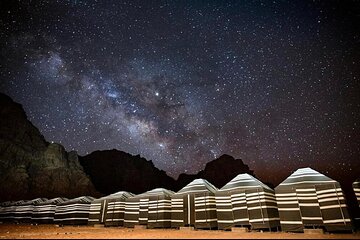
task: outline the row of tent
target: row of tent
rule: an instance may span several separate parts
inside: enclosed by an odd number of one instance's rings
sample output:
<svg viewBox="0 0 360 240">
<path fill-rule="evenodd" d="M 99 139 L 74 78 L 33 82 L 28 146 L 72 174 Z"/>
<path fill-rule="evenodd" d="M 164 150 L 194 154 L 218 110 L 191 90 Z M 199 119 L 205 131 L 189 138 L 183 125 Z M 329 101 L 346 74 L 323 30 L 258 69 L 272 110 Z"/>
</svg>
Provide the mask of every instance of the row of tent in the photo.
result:
<svg viewBox="0 0 360 240">
<path fill-rule="evenodd" d="M 87 196 L 71 199 L 62 198 L 46 199 L 39 198 L 29 201 L 5 202 L 0 205 L 0 220 L 29 221 L 39 223 L 49 223 L 78 225 L 83 224 L 132 227 L 136 225 L 145 225 L 149 228 L 176 228 L 184 226 L 193 226 L 199 229 L 229 229 L 236 226 L 254 229 L 277 229 L 281 226 L 282 231 L 302 232 L 306 228 L 323 228 L 328 231 L 352 230 L 352 224 L 340 184 L 326 176 L 310 168 L 301 168 L 296 171 L 280 184 L 274 190 L 249 174 L 240 174 L 220 189 L 203 179 L 196 179 L 176 193 L 167 189 L 159 188 L 137 195 L 122 191 L 97 199 Z M 353 185 L 360 205 L 360 184 L 357 180 Z"/>
</svg>

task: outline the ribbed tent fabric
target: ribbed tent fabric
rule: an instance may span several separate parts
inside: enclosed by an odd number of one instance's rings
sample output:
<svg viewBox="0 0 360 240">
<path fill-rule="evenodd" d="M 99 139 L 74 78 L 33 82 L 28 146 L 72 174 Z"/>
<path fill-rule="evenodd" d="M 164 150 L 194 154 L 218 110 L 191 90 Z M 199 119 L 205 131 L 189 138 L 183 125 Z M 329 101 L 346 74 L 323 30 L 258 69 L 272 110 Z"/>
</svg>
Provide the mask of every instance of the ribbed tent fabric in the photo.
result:
<svg viewBox="0 0 360 240">
<path fill-rule="evenodd" d="M 249 227 L 252 229 L 268 229 L 280 227 L 280 220 L 276 202 L 275 193 L 271 188 L 249 174 L 239 174 L 216 193 L 216 204 L 218 224 L 218 229 L 228 229 L 236 226 Z"/>
<path fill-rule="evenodd" d="M 276 197 L 279 213 L 281 227 L 283 231 L 302 232 L 304 228 L 324 228 L 328 231 L 347 231 L 352 230 L 352 226 L 345 200 L 340 184 L 336 181 L 310 168 L 300 168 L 292 174 L 275 188 Z"/>
<path fill-rule="evenodd" d="M 217 214 L 216 209 L 215 194 L 218 189 L 206 180 L 202 179 L 195 179 L 190 183 L 176 193 L 172 197 L 171 203 L 172 213 L 171 222 L 171 226 L 175 228 L 185 226 L 193 226 L 196 228 L 217 228 Z"/>
<path fill-rule="evenodd" d="M 162 188 L 157 188 L 146 192 L 126 199 L 125 205 L 124 224 L 125 227 L 133 227 L 136 225 L 146 225 L 150 228 L 154 228 L 161 227 L 165 228 L 167 227 L 171 227 L 171 197 L 175 192 Z"/>
<path fill-rule="evenodd" d="M 117 195 L 116 197 L 108 199 L 108 204 L 106 213 L 106 217 L 105 226 L 124 226 L 124 221 L 125 203 L 126 199 L 130 197 L 134 196 L 134 194 L 126 192 L 122 192 L 125 194 L 121 195 Z"/>
<path fill-rule="evenodd" d="M 33 213 L 32 211 L 31 221 L 36 223 L 43 224 L 49 224 L 54 222 L 54 218 L 56 206 L 57 204 L 62 203 L 68 200 L 67 198 L 57 197 L 43 202 L 35 203 L 33 207 Z"/>
<path fill-rule="evenodd" d="M 359 178 L 355 180 L 356 181 L 352 183 L 354 184 L 352 184 L 354 192 L 356 196 L 359 207 L 360 207 L 360 178 Z"/>
<path fill-rule="evenodd" d="M 54 222 L 58 224 L 65 225 L 83 225 L 88 223 L 88 222 L 90 207 L 91 202 L 94 201 L 94 198 L 90 196 L 83 196 L 76 198 L 60 203 L 58 203 L 55 209 Z"/>
<path fill-rule="evenodd" d="M 30 222 L 32 217 L 33 209 L 35 204 L 41 203 L 48 200 L 47 198 L 38 198 L 34 199 L 25 201 L 22 203 L 15 206 L 14 213 L 14 220 L 22 222 Z"/>
<path fill-rule="evenodd" d="M 98 199 L 96 199 L 91 203 L 90 207 L 89 218 L 88 223 L 92 225 L 97 224 L 103 224 L 106 226 L 122 226 L 123 224 L 125 204 L 125 199 L 133 196 L 133 194 L 125 191 L 120 191 Z"/>
<path fill-rule="evenodd" d="M 24 200 L 20 200 L 18 201 L 11 201 L 3 202 L 0 206 L 0 219 L 3 221 L 14 221 L 15 212 L 17 204 L 18 205 L 20 205 L 25 202 Z"/>
</svg>

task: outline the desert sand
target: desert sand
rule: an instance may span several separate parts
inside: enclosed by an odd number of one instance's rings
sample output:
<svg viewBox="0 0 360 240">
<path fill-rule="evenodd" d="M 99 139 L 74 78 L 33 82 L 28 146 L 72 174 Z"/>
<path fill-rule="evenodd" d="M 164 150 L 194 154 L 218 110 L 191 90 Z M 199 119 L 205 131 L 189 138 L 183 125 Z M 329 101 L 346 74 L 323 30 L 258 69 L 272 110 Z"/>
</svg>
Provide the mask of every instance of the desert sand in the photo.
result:
<svg viewBox="0 0 360 240">
<path fill-rule="evenodd" d="M 360 239 L 360 233 L 338 233 L 334 234 L 330 233 L 320 234 L 289 233 L 277 232 L 252 232 L 244 233 L 216 230 L 195 230 L 159 229 L 137 229 L 117 227 L 106 227 L 80 226 L 66 226 L 46 225 L 14 224 L 2 223 L 0 226 L 0 239 L 24 239 L 52 239 L 50 238 L 65 239 L 88 238 L 95 239 L 108 238 L 127 239 L 183 239 Z"/>
</svg>

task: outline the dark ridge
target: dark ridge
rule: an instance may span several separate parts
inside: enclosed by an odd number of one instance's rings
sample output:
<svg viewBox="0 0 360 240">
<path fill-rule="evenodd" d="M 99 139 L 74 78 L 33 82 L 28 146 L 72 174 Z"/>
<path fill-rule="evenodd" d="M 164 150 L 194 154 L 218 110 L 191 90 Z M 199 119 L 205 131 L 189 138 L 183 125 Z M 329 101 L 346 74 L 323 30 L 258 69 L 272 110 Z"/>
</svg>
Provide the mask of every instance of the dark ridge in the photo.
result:
<svg viewBox="0 0 360 240">
<path fill-rule="evenodd" d="M 175 185 L 175 180 L 167 175 L 165 171 L 157 169 L 151 161 L 148 161 L 138 155 L 134 156 L 124 152 L 113 149 L 114 150 L 96 151 L 86 156 L 80 157 L 80 161 L 85 171 L 90 177 L 96 188 L 101 192 L 105 194 L 110 194 L 121 190 L 133 192 L 135 194 L 144 192 L 156 188 L 161 187 L 171 189 L 173 189 Z"/>
<path fill-rule="evenodd" d="M 204 169 L 196 174 L 180 174 L 177 183 L 177 190 L 181 189 L 184 186 L 193 180 L 197 178 L 202 178 L 207 180 L 218 188 L 222 187 L 232 179 L 238 175 L 238 174 L 247 173 L 251 175 L 255 176 L 253 171 L 249 169 L 248 165 L 244 164 L 241 159 L 236 159 L 230 155 L 224 154 L 218 158 L 207 163 Z"/>
</svg>

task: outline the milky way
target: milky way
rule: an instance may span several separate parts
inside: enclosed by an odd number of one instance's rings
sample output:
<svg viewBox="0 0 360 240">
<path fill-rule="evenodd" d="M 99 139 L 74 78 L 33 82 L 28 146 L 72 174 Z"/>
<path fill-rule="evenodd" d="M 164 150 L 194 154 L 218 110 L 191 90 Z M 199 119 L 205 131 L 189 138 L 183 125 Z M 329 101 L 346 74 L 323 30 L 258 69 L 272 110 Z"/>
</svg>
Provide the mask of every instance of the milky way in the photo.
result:
<svg viewBox="0 0 360 240">
<path fill-rule="evenodd" d="M 60 142 L 68 150 L 77 150 L 81 156 L 94 151 L 114 148 L 151 159 L 157 167 L 176 177 L 180 172 L 194 173 L 204 168 L 207 162 L 226 153 L 242 159 L 259 175 L 271 180 L 279 176 L 269 176 L 268 171 L 288 172 L 302 166 L 310 166 L 326 172 L 359 169 L 359 111 L 359 99 L 360 11 L 359 2 L 299 1 L 67 1 L 26 1 L 1 1 L 0 44 L 1 49 L 0 90 L 22 104 L 29 118 L 40 130 L 48 141 Z"/>
</svg>

